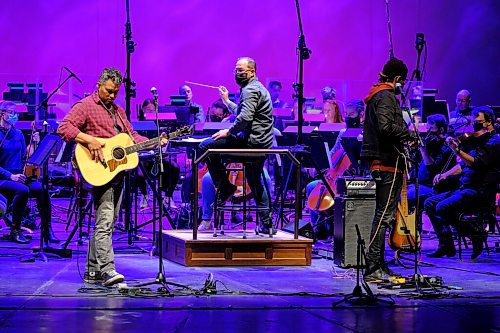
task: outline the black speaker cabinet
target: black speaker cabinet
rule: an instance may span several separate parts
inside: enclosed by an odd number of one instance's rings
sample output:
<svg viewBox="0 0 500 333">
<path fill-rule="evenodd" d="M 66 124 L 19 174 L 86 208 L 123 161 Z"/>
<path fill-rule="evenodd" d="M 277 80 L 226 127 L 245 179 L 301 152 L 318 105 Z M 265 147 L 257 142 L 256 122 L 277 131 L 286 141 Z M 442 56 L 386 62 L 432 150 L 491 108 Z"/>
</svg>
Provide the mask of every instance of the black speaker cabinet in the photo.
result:
<svg viewBox="0 0 500 333">
<path fill-rule="evenodd" d="M 355 267 L 357 262 L 357 236 L 355 226 L 357 224 L 360 230 L 361 236 L 365 241 L 366 251 L 370 240 L 371 226 L 375 210 L 375 198 L 350 198 L 336 197 L 334 204 L 334 213 L 335 217 L 334 228 L 334 263 L 340 267 Z"/>
</svg>

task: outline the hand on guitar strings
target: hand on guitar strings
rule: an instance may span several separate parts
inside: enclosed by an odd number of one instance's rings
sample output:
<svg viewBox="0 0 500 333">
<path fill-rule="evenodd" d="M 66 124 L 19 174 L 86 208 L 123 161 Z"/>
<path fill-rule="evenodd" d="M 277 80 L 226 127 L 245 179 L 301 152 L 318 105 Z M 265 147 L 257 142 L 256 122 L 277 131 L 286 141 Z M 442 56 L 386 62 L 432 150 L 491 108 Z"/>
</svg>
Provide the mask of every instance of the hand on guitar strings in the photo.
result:
<svg viewBox="0 0 500 333">
<path fill-rule="evenodd" d="M 161 145 L 164 146 L 168 143 L 167 135 L 164 131 L 161 135 Z"/>
<path fill-rule="evenodd" d="M 99 142 L 96 138 L 92 137 L 91 138 L 88 142 L 87 145 L 88 150 L 90 151 L 91 157 L 96 163 L 105 161 L 104 159 L 104 155 L 102 149 L 105 145 L 105 143 L 103 143 Z"/>
</svg>

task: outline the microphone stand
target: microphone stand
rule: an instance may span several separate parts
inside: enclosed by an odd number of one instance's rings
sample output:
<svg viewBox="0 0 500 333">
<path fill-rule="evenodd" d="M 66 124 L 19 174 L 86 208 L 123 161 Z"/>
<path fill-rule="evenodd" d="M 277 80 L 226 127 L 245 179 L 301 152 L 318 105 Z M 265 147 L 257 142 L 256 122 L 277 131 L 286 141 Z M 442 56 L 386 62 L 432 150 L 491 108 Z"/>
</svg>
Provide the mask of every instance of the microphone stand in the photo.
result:
<svg viewBox="0 0 500 333">
<path fill-rule="evenodd" d="M 361 235 L 358 225 L 359 224 L 355 224 L 355 227 L 357 235 L 357 248 L 356 255 L 357 253 L 356 264 L 356 285 L 351 293 L 347 295 L 342 299 L 331 304 L 333 308 L 340 304 L 344 302 L 348 302 L 355 305 L 374 305 L 380 302 L 386 304 L 390 305 L 394 305 L 394 302 L 391 297 L 390 301 L 386 300 L 380 299 L 373 293 L 368 284 L 361 279 L 360 275 L 360 271 L 364 266 L 364 262 L 366 262 L 366 251 L 365 242 Z M 367 292 L 365 293 L 363 292 L 363 288 Z"/>
<path fill-rule="evenodd" d="M 158 162 L 160 171 L 158 174 L 159 178 L 156 191 L 157 195 L 155 200 L 158 200 L 158 210 L 159 214 L 158 221 L 159 222 L 157 244 L 159 261 L 158 264 L 158 272 L 154 281 L 147 282 L 135 285 L 132 287 L 141 287 L 158 284 L 162 286 L 159 291 L 170 296 L 172 295 L 167 285 L 171 285 L 186 288 L 183 285 L 166 281 L 164 273 L 163 254 L 163 215 L 164 209 L 161 197 L 161 192 L 163 188 L 163 175 L 164 173 L 163 156 L 160 133 L 158 105 L 158 96 L 156 91 L 153 92 L 155 109 L 156 120 L 158 141 L 157 146 L 158 151 L 156 164 Z M 156 219 L 153 215 L 153 221 Z"/>
<path fill-rule="evenodd" d="M 417 170 L 415 180 L 415 195 L 416 201 L 414 215 L 415 213 L 416 220 L 414 224 L 414 231 L 413 229 L 414 238 L 410 240 L 410 245 L 413 241 L 414 263 L 414 273 L 413 278 L 415 285 L 415 292 L 420 295 L 421 289 L 419 283 L 422 277 L 418 272 L 418 247 L 419 237 L 418 233 L 419 213 L 419 183 L 418 176 L 419 160 L 418 158 L 414 161 L 414 165 Z M 424 146 L 423 142 L 410 110 L 407 106 L 406 97 L 401 86 L 401 96 L 402 108 L 409 116 L 410 122 L 412 126 L 415 139 L 415 143 L 420 147 Z"/>
<path fill-rule="evenodd" d="M 309 59 L 312 52 L 306 45 L 301 16 L 299 0 L 295 0 L 299 30 L 299 37 L 296 51 L 299 57 L 298 82 L 294 83 L 293 86 L 295 92 L 292 97 L 298 99 L 298 108 L 297 112 L 298 116 L 298 125 L 297 142 L 296 146 L 292 149 L 292 153 L 297 156 L 302 163 L 306 155 L 309 157 L 309 160 L 313 165 L 317 173 L 320 177 L 331 196 L 334 197 L 335 195 L 333 190 L 316 163 L 310 156 L 310 148 L 305 146 L 303 143 L 303 106 L 305 101 L 303 91 L 304 86 L 303 81 L 304 60 Z M 277 214 L 278 216 L 276 223 L 276 227 L 281 219 L 282 226 L 284 217 L 283 213 L 287 190 L 294 166 L 290 165 L 286 180 L 278 192 L 275 202 L 273 206 L 277 206 L 278 197 L 281 200 Z M 300 208 L 297 213 L 297 219 L 294 226 L 295 230 L 298 230 L 298 224 L 302 217 L 302 210 Z M 302 209 L 302 199 L 301 191 L 299 191 L 295 200 L 299 203 Z M 301 178 L 303 177 L 298 177 L 296 187 L 302 189 Z"/>
<path fill-rule="evenodd" d="M 416 67 L 412 73 L 412 75 L 409 81 L 410 82 L 411 82 L 415 79 L 419 82 L 423 80 L 422 72 L 420 69 L 421 55 L 423 50 L 426 45 L 426 42 L 424 38 L 424 34 L 422 33 L 417 33 L 416 38 L 415 46 L 417 51 L 417 58 Z M 408 85 L 405 94 L 408 95 L 411 85 Z M 426 57 L 424 57 L 424 63 L 425 65 L 425 61 Z"/>
<path fill-rule="evenodd" d="M 70 78 L 75 77 L 76 79 L 75 74 L 71 73 L 42 101 L 37 107 L 34 111 L 39 112 L 43 107 L 44 113 L 43 121 L 47 119 L 48 105 L 50 98 L 57 93 L 57 92 Z"/>
<path fill-rule="evenodd" d="M 126 61 L 126 72 L 124 80 L 125 84 L 125 109 L 126 117 L 130 122 L 131 110 L 131 98 L 135 97 L 136 93 L 134 86 L 137 85 L 131 79 L 131 55 L 135 50 L 135 43 L 132 39 L 132 32 L 130 18 L 130 9 L 129 0 L 126 0 L 126 19 L 125 30 L 126 50 L 127 54 Z M 132 245 L 134 236 L 131 218 L 132 213 L 131 210 L 131 191 L 130 174 L 125 172 L 124 181 L 124 194 L 123 203 L 125 214 L 125 229 L 128 235 L 128 246 Z"/>
<path fill-rule="evenodd" d="M 301 17 L 300 10 L 299 0 L 296 0 L 296 5 L 298 22 L 299 26 L 299 36 L 298 45 L 296 49 L 299 57 L 298 83 L 294 83 L 293 87 L 296 93 L 292 96 L 295 98 L 298 98 L 298 132 L 297 145 L 303 145 L 303 107 L 304 103 L 303 86 L 304 88 L 303 79 L 303 66 L 304 60 L 309 59 L 312 52 L 311 50 L 307 48 L 304 35 Z"/>
</svg>

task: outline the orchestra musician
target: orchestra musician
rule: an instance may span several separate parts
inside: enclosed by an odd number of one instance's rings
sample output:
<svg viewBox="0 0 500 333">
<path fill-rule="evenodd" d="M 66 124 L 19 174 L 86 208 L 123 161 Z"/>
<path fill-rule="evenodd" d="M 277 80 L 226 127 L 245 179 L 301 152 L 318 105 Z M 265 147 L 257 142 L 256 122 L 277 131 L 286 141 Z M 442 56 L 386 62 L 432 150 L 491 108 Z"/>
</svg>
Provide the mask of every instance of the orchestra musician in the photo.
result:
<svg viewBox="0 0 500 333">
<path fill-rule="evenodd" d="M 456 96 L 456 106 L 455 110 L 451 111 L 450 114 L 450 120 L 456 120 L 460 118 L 466 118 L 470 117 L 472 112 L 471 101 L 472 101 L 471 94 L 468 90 L 463 89 L 458 92 Z"/>
<path fill-rule="evenodd" d="M 120 133 L 128 133 L 135 142 L 143 142 L 148 139 L 138 134 L 127 119 L 125 112 L 122 108 L 114 103 L 123 80 L 121 73 L 116 68 L 106 68 L 101 72 L 97 85 L 97 91 L 76 103 L 61 122 L 57 132 L 65 141 L 74 140 L 88 149 L 95 163 L 104 163 L 103 149 L 104 145 L 98 138 L 110 138 Z M 94 204 L 95 212 L 95 226 L 89 244 L 84 279 L 85 283 L 101 283 L 105 286 L 110 286 L 123 281 L 125 277 L 116 271 L 112 243 L 112 235 L 115 223 L 120 209 L 123 190 L 123 174 L 119 174 L 111 181 L 105 185 L 94 187 L 90 190 Z M 166 143 L 166 139 L 162 139 L 162 144 Z"/>
<path fill-rule="evenodd" d="M 219 90 L 223 101 L 237 116 L 232 126 L 228 129 L 221 130 L 199 144 L 200 156 L 209 149 L 222 148 L 262 148 L 267 149 L 272 147 L 273 137 L 273 127 L 272 102 L 269 92 L 259 81 L 256 76 L 256 63 L 252 58 L 243 57 L 238 59 L 234 72 L 236 82 L 240 87 L 240 100 L 237 105 L 229 100 L 229 93 L 226 87 L 220 85 Z M 227 200 L 231 198 L 236 190 L 236 186 L 230 183 L 226 175 L 221 156 L 212 155 L 207 160 L 208 169 L 219 192 L 217 206 L 222 206 Z M 256 205 L 268 207 L 270 199 L 265 191 L 261 177 L 265 158 L 257 160 L 252 168 L 248 168 L 246 174 L 247 180 L 253 194 Z M 257 227 L 257 231 L 263 233 L 269 233 L 272 228 L 269 211 L 259 212 L 261 224 Z"/>
<path fill-rule="evenodd" d="M 433 187 L 433 179 L 438 173 L 442 173 L 448 170 L 455 165 L 455 159 L 451 150 L 445 143 L 446 135 L 448 131 L 448 123 L 444 115 L 437 114 L 427 116 L 427 133 L 424 139 L 424 146 L 418 148 L 422 159 L 419 165 L 417 177 L 419 184 L 418 194 L 419 198 L 419 213 L 423 210 L 424 201 L 431 196 L 444 191 L 450 190 L 456 187 L 456 181 L 451 181 L 447 184 L 439 189 Z M 414 207 L 416 204 L 415 187 L 413 184 L 408 186 L 407 198 L 410 205 Z"/>
<path fill-rule="evenodd" d="M 190 107 L 190 110 L 191 114 L 189 123 L 186 125 L 191 125 L 196 122 L 203 122 L 204 118 L 204 114 L 203 107 L 199 104 L 195 103 L 193 100 L 193 95 L 192 88 L 187 85 L 183 85 L 179 87 L 179 94 L 185 96 L 186 98 L 186 105 Z"/>
<path fill-rule="evenodd" d="M 405 159 L 403 155 L 404 148 L 403 143 L 411 139 L 411 135 L 404 121 L 399 102 L 395 95 L 400 92 L 398 85 L 404 85 L 408 70 L 404 62 L 396 58 L 391 58 L 384 66 L 382 71 L 379 75 L 379 83 L 372 86 L 368 95 L 365 99 L 366 106 L 361 157 L 369 162 L 371 174 L 376 183 L 376 205 L 366 259 L 365 280 L 369 281 L 385 279 L 394 274 L 387 266 L 384 257 L 386 230 L 395 220 L 398 203 L 401 194 L 403 181 L 403 174 L 405 170 Z"/>
<path fill-rule="evenodd" d="M 325 116 L 325 122 L 328 123 L 343 123 L 344 119 L 340 110 L 340 108 L 338 104 L 335 100 L 326 100 L 323 105 L 323 106 L 322 110 Z"/>
<path fill-rule="evenodd" d="M 27 152 L 30 147 L 27 148 L 24 137 L 21 131 L 15 128 L 18 117 L 15 102 L 4 101 L 0 103 L 0 194 L 4 195 L 12 206 L 12 223 L 9 239 L 14 242 L 24 244 L 30 242 L 23 234 L 21 230 L 21 225 L 28 200 L 31 197 L 36 199 L 41 218 L 41 231 L 46 242 L 53 243 L 59 243 L 52 230 L 51 219 L 45 218 L 51 215 L 51 208 L 50 197 L 48 198 L 49 202 L 43 202 L 42 185 L 40 181 L 29 178 L 24 174 L 25 164 L 27 158 Z M 39 133 L 33 134 L 39 139 Z"/>
<path fill-rule="evenodd" d="M 438 258 L 446 256 L 451 258 L 457 253 L 453 241 L 450 226 L 454 224 L 459 213 L 466 209 L 474 207 L 495 195 L 497 190 L 500 171 L 500 135 L 494 133 L 494 111 L 487 107 L 477 107 L 472 112 L 474 133 L 461 139 L 448 138 L 447 143 L 460 162 L 448 171 L 438 174 L 434 178 L 434 184 L 438 184 L 450 177 L 460 175 L 460 189 L 449 191 L 429 197 L 424 204 L 425 210 L 439 239 L 438 249 L 428 256 Z M 486 233 L 471 226 L 465 226 L 468 230 L 473 246 L 473 252 L 471 258 L 474 259 L 482 253 Z M 465 141 L 474 148 L 469 152 L 462 151 L 460 143 Z"/>
</svg>

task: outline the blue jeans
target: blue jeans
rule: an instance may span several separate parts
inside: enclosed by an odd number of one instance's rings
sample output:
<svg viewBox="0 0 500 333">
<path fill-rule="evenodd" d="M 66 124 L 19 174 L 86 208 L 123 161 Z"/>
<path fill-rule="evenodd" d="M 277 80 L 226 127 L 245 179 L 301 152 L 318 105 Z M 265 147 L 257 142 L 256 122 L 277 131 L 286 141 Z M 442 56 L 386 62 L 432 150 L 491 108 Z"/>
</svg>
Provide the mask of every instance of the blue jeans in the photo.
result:
<svg viewBox="0 0 500 333">
<path fill-rule="evenodd" d="M 398 173 L 382 171 L 372 171 L 372 176 L 376 183 L 376 203 L 375 214 L 372 222 L 372 226 L 370 240 L 365 241 L 369 246 L 366 261 L 369 271 L 383 267 L 385 263 L 384 255 L 385 247 L 386 231 L 388 227 L 392 225 L 396 217 L 397 208 L 402 188 L 403 177 L 402 173 Z"/>
<path fill-rule="evenodd" d="M 246 170 L 246 178 L 249 186 L 254 196 L 255 203 L 260 206 L 269 207 L 269 198 L 263 184 L 261 177 L 265 160 L 265 158 L 256 158 L 249 162 L 244 162 L 248 166 Z M 209 149 L 213 149 L 250 148 L 243 139 L 233 136 L 217 140 L 209 138 L 200 143 L 198 156 L 200 156 Z M 208 169 L 212 178 L 213 182 L 218 189 L 225 187 L 231 186 L 228 178 L 226 175 L 224 164 L 220 155 L 212 155 L 207 158 Z M 263 225 L 271 225 L 269 211 L 259 212 L 259 215 Z"/>
<path fill-rule="evenodd" d="M 481 199 L 483 199 L 478 190 L 470 189 L 460 189 L 458 190 L 446 192 L 429 197 L 424 204 L 424 208 L 429 218 L 438 237 L 442 238 L 444 234 L 447 234 L 451 231 L 449 227 L 450 225 L 454 225 L 458 216 L 459 212 L 466 208 L 475 206 Z"/>
<path fill-rule="evenodd" d="M 202 178 L 202 205 L 203 209 L 202 220 L 211 220 L 213 213 L 213 205 L 215 201 L 216 193 L 216 189 L 211 176 L 208 171 Z M 266 169 L 263 170 L 268 186 L 271 192 L 272 187 L 271 186 L 271 180 L 269 175 Z"/>
</svg>

